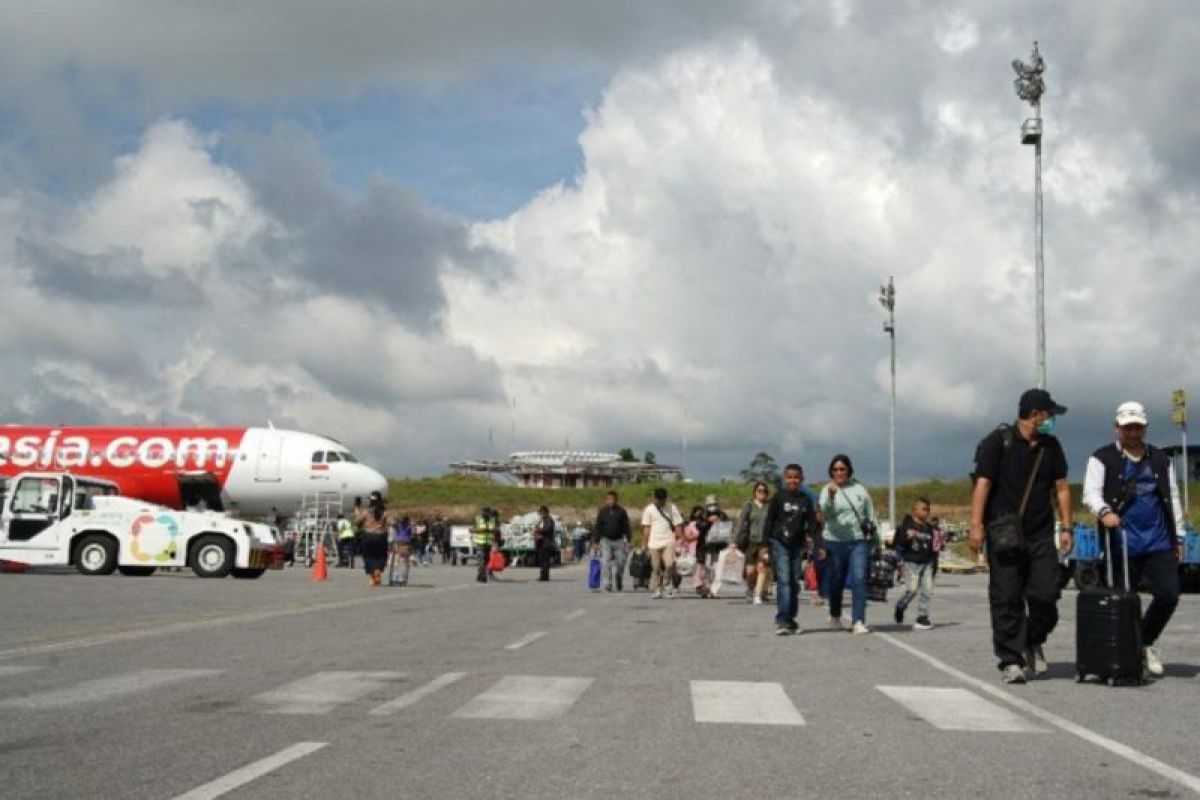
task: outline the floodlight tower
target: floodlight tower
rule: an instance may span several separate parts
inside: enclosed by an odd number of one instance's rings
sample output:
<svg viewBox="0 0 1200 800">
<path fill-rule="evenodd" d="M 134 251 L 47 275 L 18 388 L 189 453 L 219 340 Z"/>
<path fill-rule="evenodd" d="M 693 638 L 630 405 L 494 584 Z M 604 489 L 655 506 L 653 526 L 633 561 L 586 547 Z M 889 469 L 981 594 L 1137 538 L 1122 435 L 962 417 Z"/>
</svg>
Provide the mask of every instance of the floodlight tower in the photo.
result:
<svg viewBox="0 0 1200 800">
<path fill-rule="evenodd" d="M 881 285 L 879 299 L 882 306 L 887 312 L 888 316 L 883 325 L 884 332 L 890 336 L 890 381 L 889 438 L 889 475 L 888 506 L 889 522 L 894 532 L 895 528 L 895 476 L 896 454 L 896 350 L 895 327 L 895 294 L 894 279 L 890 276 L 887 285 Z"/>
<path fill-rule="evenodd" d="M 1035 207 L 1034 212 L 1035 258 L 1036 356 L 1036 384 L 1038 388 L 1046 388 L 1043 233 L 1043 208 L 1041 171 L 1042 151 L 1042 123 L 1040 100 L 1045 91 L 1045 84 L 1042 75 L 1045 70 L 1045 63 L 1040 54 L 1037 41 L 1035 41 L 1029 65 L 1017 59 L 1012 62 L 1012 66 L 1017 75 L 1014 85 L 1019 98 L 1030 103 L 1034 110 L 1034 117 L 1026 120 L 1022 125 L 1022 144 L 1035 146 Z"/>
</svg>

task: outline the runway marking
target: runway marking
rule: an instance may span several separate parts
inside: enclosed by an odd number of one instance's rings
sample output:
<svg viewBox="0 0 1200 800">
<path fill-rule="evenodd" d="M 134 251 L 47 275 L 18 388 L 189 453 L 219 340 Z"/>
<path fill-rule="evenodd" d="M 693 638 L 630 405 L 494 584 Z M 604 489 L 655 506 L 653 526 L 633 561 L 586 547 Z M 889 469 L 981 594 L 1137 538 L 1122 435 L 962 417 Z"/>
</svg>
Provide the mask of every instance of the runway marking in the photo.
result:
<svg viewBox="0 0 1200 800">
<path fill-rule="evenodd" d="M 536 631 L 520 639 L 505 646 L 506 650 L 514 651 L 522 648 L 546 635 L 547 631 Z"/>
<path fill-rule="evenodd" d="M 242 767 L 228 774 L 176 797 L 174 800 L 213 800 L 291 762 L 311 754 L 327 746 L 326 742 L 301 742 L 272 755 Z"/>
<path fill-rule="evenodd" d="M 22 674 L 43 669 L 39 666 L 20 666 L 14 665 L 6 666 L 0 665 L 0 678 Z"/>
<path fill-rule="evenodd" d="M 373 709 L 369 713 L 373 715 L 389 715 L 412 705 L 443 688 L 452 684 L 465 677 L 467 673 L 461 672 L 450 672 L 439 676 L 423 686 L 417 688 L 399 696 Z"/>
<path fill-rule="evenodd" d="M 457 718 L 478 719 L 548 720 L 562 715 L 576 702 L 593 682 L 591 678 L 552 677 L 534 676 L 507 676 L 457 710 L 452 716 Z"/>
<path fill-rule="evenodd" d="M 459 584 L 451 586 L 439 587 L 417 593 L 385 592 L 370 596 L 320 603 L 293 605 L 286 608 L 250 612 L 209 619 L 169 624 L 154 628 L 139 627 L 135 629 L 121 632 L 76 638 L 42 644 L 32 644 L 0 651 L 0 661 L 35 655 L 145 639 L 248 622 L 256 622 L 331 610 L 335 610 L 375 603 L 393 601 L 403 598 L 416 598 L 446 592 L 467 590 L 473 588 L 473 584 Z"/>
<path fill-rule="evenodd" d="M 579 618 L 586 614 L 586 609 L 580 609 L 567 614 L 564 618 L 565 621 L 571 621 Z"/>
<path fill-rule="evenodd" d="M 315 674 L 253 697 L 252 702 L 267 706 L 267 713 L 290 714 L 326 714 L 341 704 L 353 701 L 385 686 L 387 682 L 402 678 L 404 673 L 392 672 L 326 671 Z"/>
<path fill-rule="evenodd" d="M 880 691 L 937 728 L 943 730 L 990 732 L 1047 732 L 1043 728 L 1008 710 L 988 701 L 965 689 L 918 686 L 876 686 Z"/>
<path fill-rule="evenodd" d="M 876 633 L 878 638 L 895 646 L 926 662 L 935 668 L 986 694 L 1002 701 L 1036 718 L 1158 775 L 1181 785 L 1196 793 L 1200 793 L 1200 778 L 1080 725 L 988 683 L 973 677 L 906 643 L 886 633 Z"/>
<path fill-rule="evenodd" d="M 116 698 L 153 690 L 167 685 L 221 674 L 223 670 L 199 669 L 145 669 L 110 677 L 84 681 L 68 687 L 0 701 L 0 707 L 40 710 L 61 708 L 100 703 Z"/>
<path fill-rule="evenodd" d="M 690 681 L 694 720 L 701 723 L 714 723 L 795 726 L 804 725 L 805 721 L 793 704 L 780 684 L 731 681 L 706 681 L 694 680 Z"/>
</svg>

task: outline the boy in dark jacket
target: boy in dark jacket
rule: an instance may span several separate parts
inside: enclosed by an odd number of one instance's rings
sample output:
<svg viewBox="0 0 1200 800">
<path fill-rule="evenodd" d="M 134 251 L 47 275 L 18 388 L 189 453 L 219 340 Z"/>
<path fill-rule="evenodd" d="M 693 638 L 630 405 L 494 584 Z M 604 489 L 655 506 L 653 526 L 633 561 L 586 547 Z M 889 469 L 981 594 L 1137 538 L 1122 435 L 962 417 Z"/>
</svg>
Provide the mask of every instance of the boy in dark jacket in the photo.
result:
<svg viewBox="0 0 1200 800">
<path fill-rule="evenodd" d="M 813 551 L 818 528 L 816 505 L 811 496 L 801 485 L 803 470 L 795 463 L 785 466 L 783 478 L 783 488 L 770 499 L 767 507 L 764 536 L 770 546 L 776 581 L 776 635 L 799 634 L 801 630 L 796 620 L 798 610 L 799 586 L 802 573 L 802 556 L 806 549 Z"/>
<path fill-rule="evenodd" d="M 903 572 L 906 583 L 906 591 L 900 598 L 895 607 L 894 618 L 897 624 L 903 624 L 906 609 L 915 597 L 917 601 L 917 618 L 913 626 L 914 630 L 930 630 L 933 626 L 929 618 L 929 608 L 933 590 L 933 581 L 937 566 L 938 555 L 942 545 L 940 531 L 930 522 L 931 508 L 928 498 L 920 497 L 915 501 L 911 514 L 906 516 L 896 531 L 893 541 L 893 547 L 897 555 L 903 562 Z"/>
</svg>

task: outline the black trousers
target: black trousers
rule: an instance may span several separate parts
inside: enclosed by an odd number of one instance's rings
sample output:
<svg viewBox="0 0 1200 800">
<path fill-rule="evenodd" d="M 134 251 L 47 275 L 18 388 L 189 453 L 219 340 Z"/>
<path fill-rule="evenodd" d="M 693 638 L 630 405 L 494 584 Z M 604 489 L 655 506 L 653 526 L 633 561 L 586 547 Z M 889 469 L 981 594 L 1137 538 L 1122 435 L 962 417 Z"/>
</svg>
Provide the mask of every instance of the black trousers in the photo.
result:
<svg viewBox="0 0 1200 800">
<path fill-rule="evenodd" d="M 1013 664 L 1025 667 L 1025 651 L 1030 647 L 1043 644 L 1057 624 L 1059 591 L 1057 583 L 1059 571 L 1056 546 L 1052 532 L 1046 531 L 1028 537 L 1022 552 L 1003 556 L 988 552 L 989 574 L 989 594 L 994 650 L 1001 669 Z"/>
<path fill-rule="evenodd" d="M 486 545 L 482 545 L 479 549 L 479 563 L 477 575 L 478 582 L 486 582 L 488 579 L 487 566 L 492 548 L 490 544 Z"/>
<path fill-rule="evenodd" d="M 540 571 L 539 577 L 539 581 L 550 581 L 550 568 L 552 555 L 554 548 L 547 544 L 538 543 L 535 547 L 535 556 L 537 565 Z"/>
<path fill-rule="evenodd" d="M 1180 590 L 1178 563 L 1174 550 L 1167 550 L 1129 557 L 1129 569 L 1131 584 L 1137 588 L 1143 581 L 1153 598 L 1142 619 L 1142 633 L 1144 645 L 1153 645 L 1172 616 L 1179 602 Z M 1124 587 L 1124 568 L 1119 549 L 1113 565 L 1114 587 Z"/>
</svg>

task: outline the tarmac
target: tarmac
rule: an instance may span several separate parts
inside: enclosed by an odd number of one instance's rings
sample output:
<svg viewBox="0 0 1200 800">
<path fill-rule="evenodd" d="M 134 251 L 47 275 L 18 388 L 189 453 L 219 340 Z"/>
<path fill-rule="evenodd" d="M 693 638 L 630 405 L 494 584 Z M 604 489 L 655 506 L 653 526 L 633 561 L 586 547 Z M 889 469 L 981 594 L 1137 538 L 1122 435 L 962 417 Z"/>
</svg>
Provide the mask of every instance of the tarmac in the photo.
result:
<svg viewBox="0 0 1200 800">
<path fill-rule="evenodd" d="M 1200 596 L 1186 595 L 1162 639 L 1167 675 L 1140 688 L 1074 681 L 1074 589 L 1063 591 L 1060 625 L 1046 647 L 1050 673 L 1024 686 L 1001 685 L 991 651 L 985 575 L 940 575 L 933 603 L 934 631 L 894 624 L 890 603 L 869 606 L 870 636 L 829 629 L 827 610 L 802 601 L 800 636 L 774 636 L 773 606 L 748 606 L 739 594 L 705 601 L 686 591 L 674 600 L 654 600 L 644 592 L 590 593 L 579 565 L 555 569 L 551 583 L 537 583 L 535 569 L 509 569 L 495 584 L 477 584 L 473 568 L 437 565 L 413 570 L 412 586 L 369 588 L 361 570 L 331 569 L 328 582 L 316 583 L 299 567 L 251 581 L 197 579 L 187 573 L 97 578 L 62 572 L 0 576 L 0 795 L 6 798 L 384 798 L 858 798 L 1167 798 L 1200 795 L 1200 636 Z"/>
</svg>

